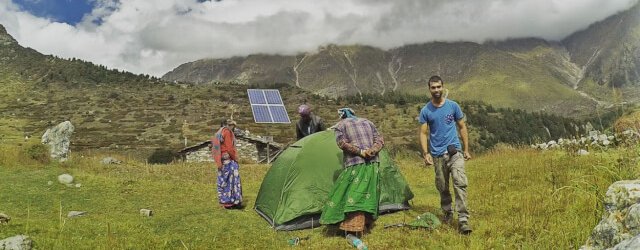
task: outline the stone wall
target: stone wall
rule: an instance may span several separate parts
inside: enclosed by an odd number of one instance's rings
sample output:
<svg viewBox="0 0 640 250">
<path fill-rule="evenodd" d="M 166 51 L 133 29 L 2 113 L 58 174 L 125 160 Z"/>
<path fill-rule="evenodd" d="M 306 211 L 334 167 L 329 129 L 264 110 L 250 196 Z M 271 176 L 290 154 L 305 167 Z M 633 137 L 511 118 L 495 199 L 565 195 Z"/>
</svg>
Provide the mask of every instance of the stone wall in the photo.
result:
<svg viewBox="0 0 640 250">
<path fill-rule="evenodd" d="M 259 158 L 258 159 L 259 153 L 256 144 L 250 142 L 246 140 L 237 137 L 236 142 L 236 148 L 238 152 L 239 161 L 251 160 L 253 162 L 257 162 Z"/>
<path fill-rule="evenodd" d="M 266 162 L 265 160 L 267 156 L 267 148 L 266 144 L 253 140 L 242 138 L 236 138 L 236 148 L 238 152 L 239 161 L 247 161 L 259 163 L 260 162 Z M 207 144 L 202 147 L 194 150 L 190 152 L 185 153 L 186 161 L 189 162 L 211 162 L 213 161 L 210 150 Z M 276 146 L 270 144 L 269 153 L 272 158 L 280 149 Z"/>
</svg>

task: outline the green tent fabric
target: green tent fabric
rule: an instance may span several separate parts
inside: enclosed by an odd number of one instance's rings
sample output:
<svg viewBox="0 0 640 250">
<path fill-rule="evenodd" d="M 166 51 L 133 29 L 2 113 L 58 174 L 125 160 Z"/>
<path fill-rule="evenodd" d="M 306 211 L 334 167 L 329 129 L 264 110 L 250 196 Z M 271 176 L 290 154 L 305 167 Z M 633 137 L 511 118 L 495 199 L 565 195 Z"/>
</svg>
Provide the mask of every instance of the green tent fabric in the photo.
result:
<svg viewBox="0 0 640 250">
<path fill-rule="evenodd" d="M 255 203 L 255 210 L 277 230 L 295 230 L 319 226 L 319 219 L 323 205 L 334 182 L 342 170 L 342 152 L 336 145 L 334 131 L 329 130 L 312 134 L 296 142 L 283 151 L 275 160 L 264 178 Z M 408 201 L 413 198 L 413 194 L 404 178 L 394 164 L 387 151 L 383 149 L 380 154 L 381 159 L 380 170 L 380 181 L 381 193 L 379 210 L 380 214 L 409 209 Z"/>
</svg>

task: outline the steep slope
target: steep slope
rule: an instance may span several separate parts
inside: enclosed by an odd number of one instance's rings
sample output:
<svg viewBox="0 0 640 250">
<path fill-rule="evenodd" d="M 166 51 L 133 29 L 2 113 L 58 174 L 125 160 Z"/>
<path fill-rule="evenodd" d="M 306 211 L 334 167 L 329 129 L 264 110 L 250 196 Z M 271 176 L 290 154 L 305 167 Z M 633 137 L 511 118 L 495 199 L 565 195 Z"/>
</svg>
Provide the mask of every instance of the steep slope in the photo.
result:
<svg viewBox="0 0 640 250">
<path fill-rule="evenodd" d="M 145 75 L 138 75 L 114 69 L 109 70 L 104 66 L 76 59 L 75 58 L 68 60 L 49 55 L 44 55 L 30 48 L 25 48 L 19 45 L 6 31 L 4 27 L 0 24 L 0 67 L 4 73 L 0 77 L 0 79 L 21 79 L 21 81 L 40 84 L 56 83 L 79 84 L 99 84 L 103 83 L 116 84 L 158 83 L 159 79 Z"/>
<path fill-rule="evenodd" d="M 562 41 L 571 55 L 571 60 L 584 69 L 585 74 L 581 84 L 586 91 L 596 94 L 611 87 L 622 88 L 624 93 L 633 101 L 637 101 L 640 96 L 637 92 L 640 85 L 640 3 L 630 9 L 593 24 L 586 29 L 575 33 Z M 606 95 L 601 98 L 611 98 Z"/>
<path fill-rule="evenodd" d="M 32 49 L 22 47 L 6 31 L 0 24 L 0 143 L 13 142 L 21 142 L 25 137 L 41 136 L 46 128 L 68 119 L 77 127 L 73 147 L 80 146 L 97 147 L 113 145 L 125 145 L 130 146 L 150 144 L 159 145 L 170 140 L 169 132 L 175 125 L 160 107 L 174 105 L 174 100 L 159 79 L 148 76 L 110 70 L 105 67 L 75 59 L 68 60 L 42 54 Z M 153 133 L 165 130 L 167 134 Z"/>
</svg>

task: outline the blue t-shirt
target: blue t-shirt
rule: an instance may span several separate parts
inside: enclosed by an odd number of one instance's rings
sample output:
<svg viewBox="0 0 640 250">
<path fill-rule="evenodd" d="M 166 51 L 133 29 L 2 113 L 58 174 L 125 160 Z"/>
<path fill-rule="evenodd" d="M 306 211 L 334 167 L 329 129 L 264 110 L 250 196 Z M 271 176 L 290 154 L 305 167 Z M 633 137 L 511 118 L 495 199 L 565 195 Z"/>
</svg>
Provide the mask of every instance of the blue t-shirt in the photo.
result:
<svg viewBox="0 0 640 250">
<path fill-rule="evenodd" d="M 440 107 L 435 107 L 430 100 L 422 109 L 420 113 L 419 120 L 420 124 L 428 123 L 429 129 L 429 150 L 432 155 L 438 157 L 444 155 L 446 152 L 447 146 L 453 144 L 459 150 L 461 150 L 461 145 L 458 136 L 456 122 L 464 117 L 460 107 L 456 102 L 446 99 L 444 104 Z"/>
</svg>

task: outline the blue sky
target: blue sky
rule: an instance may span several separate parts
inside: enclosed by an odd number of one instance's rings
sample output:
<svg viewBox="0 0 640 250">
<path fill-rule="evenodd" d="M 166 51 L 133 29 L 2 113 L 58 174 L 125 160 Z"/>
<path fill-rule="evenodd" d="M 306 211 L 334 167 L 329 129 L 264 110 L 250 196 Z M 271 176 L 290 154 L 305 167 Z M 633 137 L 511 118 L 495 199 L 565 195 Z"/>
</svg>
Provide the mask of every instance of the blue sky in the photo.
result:
<svg viewBox="0 0 640 250">
<path fill-rule="evenodd" d="M 577 31 L 637 4 L 639 0 L 434 0 L 224 0 L 0 0 L 0 23 L 22 46 L 32 48 L 44 54 L 51 54 L 64 58 L 77 58 L 125 71 L 161 76 L 181 64 L 205 58 L 224 58 L 262 53 L 288 55 L 303 53 L 314 53 L 318 48 L 329 44 L 346 45 L 360 44 L 389 49 L 409 44 L 424 43 L 435 41 L 468 41 L 481 43 L 490 40 L 494 41 L 515 38 L 537 37 L 553 41 L 560 40 Z"/>
<path fill-rule="evenodd" d="M 53 21 L 66 23 L 71 25 L 75 25 L 81 21 L 85 14 L 89 14 L 95 6 L 96 0 L 13 0 L 13 2 L 19 6 L 23 10 L 35 16 L 49 19 Z M 212 0 L 196 0 L 200 3 L 206 2 Z"/>
<path fill-rule="evenodd" d="M 85 0 L 14 0 L 14 3 L 20 6 L 24 10 L 38 17 L 48 18 L 54 21 L 67 23 L 73 25 L 79 23 L 84 15 L 91 12 L 94 6 L 95 1 Z"/>
</svg>

